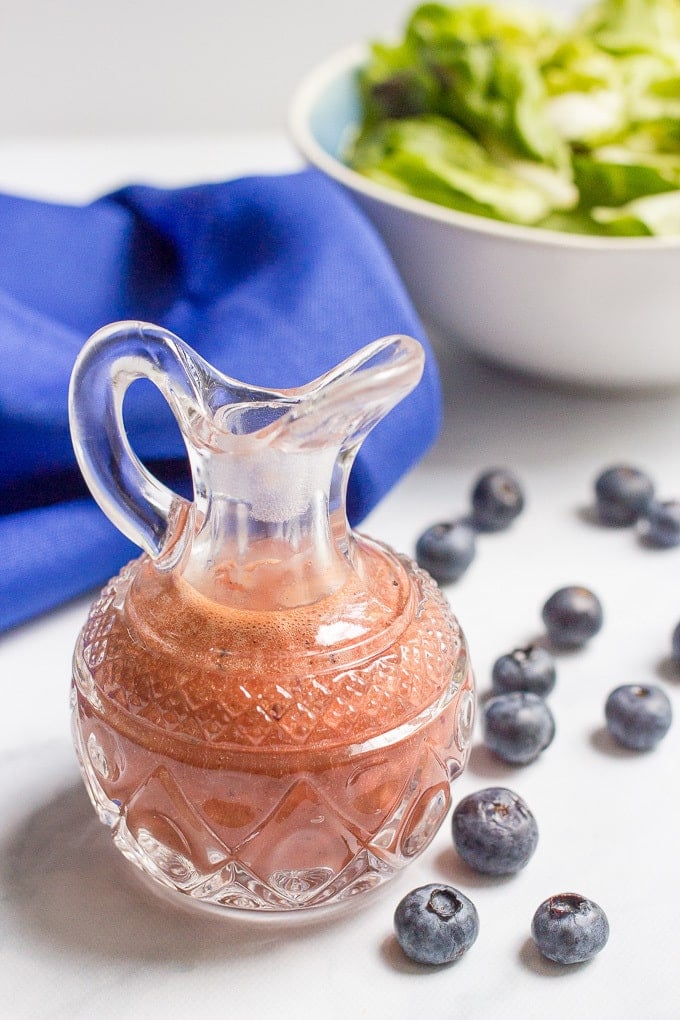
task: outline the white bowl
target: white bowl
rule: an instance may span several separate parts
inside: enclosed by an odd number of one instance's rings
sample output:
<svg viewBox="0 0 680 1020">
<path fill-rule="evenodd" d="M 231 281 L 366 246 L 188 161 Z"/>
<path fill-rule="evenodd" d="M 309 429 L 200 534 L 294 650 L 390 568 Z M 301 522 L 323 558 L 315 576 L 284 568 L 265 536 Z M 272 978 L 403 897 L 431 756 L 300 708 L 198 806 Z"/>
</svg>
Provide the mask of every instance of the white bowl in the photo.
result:
<svg viewBox="0 0 680 1020">
<path fill-rule="evenodd" d="M 397 192 L 368 180 L 342 163 L 342 151 L 360 116 L 356 72 L 367 55 L 364 48 L 355 47 L 332 58 L 305 78 L 293 99 L 289 119 L 294 141 L 307 160 L 348 189 L 381 233 L 421 315 L 471 351 L 508 366 L 566 382 L 608 387 L 644 388 L 680 385 L 680 238 L 608 238 L 570 234 L 508 224 L 452 210 Z"/>
</svg>

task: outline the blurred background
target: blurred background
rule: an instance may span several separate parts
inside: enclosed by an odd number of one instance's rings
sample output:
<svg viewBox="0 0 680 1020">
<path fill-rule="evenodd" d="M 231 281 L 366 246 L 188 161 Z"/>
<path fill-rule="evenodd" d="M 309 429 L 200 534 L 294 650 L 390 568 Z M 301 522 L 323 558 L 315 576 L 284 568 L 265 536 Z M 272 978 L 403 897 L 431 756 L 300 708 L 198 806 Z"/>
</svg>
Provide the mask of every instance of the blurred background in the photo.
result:
<svg viewBox="0 0 680 1020">
<path fill-rule="evenodd" d="M 408 0 L 268 0 L 256 4 L 229 0 L 118 0 L 114 3 L 97 0 L 2 0 L 0 44 L 0 138 L 187 132 L 199 133 L 284 130 L 289 99 L 302 75 L 334 51 L 351 43 L 395 33 L 414 4 Z M 543 0 L 543 7 L 566 12 L 576 7 L 576 0 Z"/>
</svg>

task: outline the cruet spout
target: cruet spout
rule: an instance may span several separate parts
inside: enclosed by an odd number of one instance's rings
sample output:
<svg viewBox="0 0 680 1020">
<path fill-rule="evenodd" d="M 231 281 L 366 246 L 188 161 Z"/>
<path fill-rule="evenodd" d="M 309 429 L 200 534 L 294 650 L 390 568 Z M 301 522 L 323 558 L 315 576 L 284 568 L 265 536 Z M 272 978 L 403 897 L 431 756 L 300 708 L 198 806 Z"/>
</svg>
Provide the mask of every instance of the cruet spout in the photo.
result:
<svg viewBox="0 0 680 1020">
<path fill-rule="evenodd" d="M 369 344 L 311 383 L 294 390 L 280 391 L 281 399 L 294 399 L 294 404 L 272 429 L 275 440 L 292 449 L 318 446 L 357 451 L 362 441 L 375 425 L 418 383 L 423 371 L 424 353 L 421 345 L 411 337 L 397 335 L 386 337 Z"/>
</svg>

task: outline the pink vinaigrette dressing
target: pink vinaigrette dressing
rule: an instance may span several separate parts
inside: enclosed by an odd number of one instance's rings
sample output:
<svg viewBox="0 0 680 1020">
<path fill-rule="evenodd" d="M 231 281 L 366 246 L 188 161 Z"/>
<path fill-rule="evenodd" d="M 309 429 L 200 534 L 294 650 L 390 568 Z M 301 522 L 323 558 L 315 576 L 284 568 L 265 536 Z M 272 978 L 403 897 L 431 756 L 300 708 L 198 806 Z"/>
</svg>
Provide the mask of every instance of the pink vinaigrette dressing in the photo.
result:
<svg viewBox="0 0 680 1020">
<path fill-rule="evenodd" d="M 450 783 L 466 765 L 473 718 L 473 683 L 463 634 L 434 581 L 408 559 L 348 529 L 343 505 L 347 475 L 364 434 L 418 381 L 423 361 L 418 343 L 400 336 L 378 341 L 309 386 L 293 391 L 256 390 L 221 376 L 174 336 L 142 323 L 123 323 L 101 330 L 85 347 L 74 372 L 71 407 L 74 442 L 85 477 L 104 510 L 147 551 L 110 582 L 92 607 L 74 656 L 73 727 L 79 762 L 93 803 L 124 855 L 158 883 L 200 905 L 271 911 L 335 904 L 378 885 L 423 851 L 438 829 L 450 805 Z M 119 389 L 138 377 L 151 378 L 167 397 L 188 443 L 196 499 L 189 505 L 147 473 L 124 440 Z M 90 416 L 104 414 L 98 430 L 89 427 Z"/>
</svg>

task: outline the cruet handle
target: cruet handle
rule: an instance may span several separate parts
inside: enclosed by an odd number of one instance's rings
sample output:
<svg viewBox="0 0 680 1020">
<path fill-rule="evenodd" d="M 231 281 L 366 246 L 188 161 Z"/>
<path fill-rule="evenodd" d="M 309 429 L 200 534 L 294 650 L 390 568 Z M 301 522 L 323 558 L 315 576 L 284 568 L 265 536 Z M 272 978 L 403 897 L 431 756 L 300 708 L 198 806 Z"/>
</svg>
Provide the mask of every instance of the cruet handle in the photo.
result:
<svg viewBox="0 0 680 1020">
<path fill-rule="evenodd" d="M 148 379 L 159 389 L 168 402 L 182 430 L 187 413 L 201 406 L 199 367 L 190 357 L 185 346 L 172 333 L 147 323 L 128 321 L 110 324 L 96 332 L 83 347 L 73 369 L 69 395 L 69 411 L 71 434 L 78 463 L 87 484 L 99 505 L 119 530 L 153 557 L 161 567 L 173 564 L 183 549 L 190 503 L 164 485 L 146 469 L 132 449 L 125 431 L 122 412 L 124 395 L 134 380 Z"/>
</svg>

